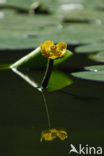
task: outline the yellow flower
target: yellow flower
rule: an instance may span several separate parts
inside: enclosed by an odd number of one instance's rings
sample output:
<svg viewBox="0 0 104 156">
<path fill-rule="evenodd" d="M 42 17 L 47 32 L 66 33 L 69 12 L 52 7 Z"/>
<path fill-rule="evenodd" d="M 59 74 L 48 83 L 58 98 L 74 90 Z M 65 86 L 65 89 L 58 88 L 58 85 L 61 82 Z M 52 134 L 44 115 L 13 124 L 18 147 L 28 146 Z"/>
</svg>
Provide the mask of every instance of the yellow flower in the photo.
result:
<svg viewBox="0 0 104 156">
<path fill-rule="evenodd" d="M 44 56 L 50 59 L 54 59 L 63 57 L 65 53 L 67 48 L 67 44 L 63 43 L 65 42 L 60 42 L 56 45 L 55 46 L 54 42 L 49 40 L 50 41 L 45 41 L 44 43 L 40 45 L 42 53 Z"/>
<path fill-rule="evenodd" d="M 42 142 L 43 140 L 48 141 L 52 141 L 57 138 L 59 138 L 61 140 L 65 140 L 68 136 L 66 131 L 64 130 L 50 129 L 48 130 L 42 131 L 41 137 L 40 141 Z"/>
</svg>

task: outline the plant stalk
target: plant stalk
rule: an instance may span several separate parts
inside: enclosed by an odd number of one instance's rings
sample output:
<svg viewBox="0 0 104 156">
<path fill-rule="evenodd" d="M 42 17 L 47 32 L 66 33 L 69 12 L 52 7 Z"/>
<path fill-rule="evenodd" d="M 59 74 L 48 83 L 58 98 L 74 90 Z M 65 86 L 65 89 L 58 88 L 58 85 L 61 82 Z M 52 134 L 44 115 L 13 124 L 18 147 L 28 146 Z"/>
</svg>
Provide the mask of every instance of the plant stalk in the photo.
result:
<svg viewBox="0 0 104 156">
<path fill-rule="evenodd" d="M 42 94 L 45 106 L 46 110 L 47 117 L 48 121 L 48 127 L 50 130 L 51 125 L 50 121 L 50 117 L 48 108 L 46 99 L 44 91 L 42 91 Z"/>
<path fill-rule="evenodd" d="M 42 84 L 43 89 L 46 89 L 47 85 L 48 85 L 49 79 L 50 78 L 53 67 L 53 64 L 54 60 L 50 59 L 48 59 L 48 61 L 46 71 L 43 79 Z"/>
</svg>

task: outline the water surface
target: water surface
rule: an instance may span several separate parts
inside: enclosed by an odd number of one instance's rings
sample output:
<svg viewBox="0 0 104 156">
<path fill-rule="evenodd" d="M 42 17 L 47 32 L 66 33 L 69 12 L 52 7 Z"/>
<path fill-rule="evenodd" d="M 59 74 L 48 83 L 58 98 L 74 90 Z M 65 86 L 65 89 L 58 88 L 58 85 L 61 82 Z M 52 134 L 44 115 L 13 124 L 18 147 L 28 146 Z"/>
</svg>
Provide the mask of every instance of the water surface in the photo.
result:
<svg viewBox="0 0 104 156">
<path fill-rule="evenodd" d="M 49 111 L 51 126 L 53 128 L 60 128 L 65 129 L 68 133 L 68 137 L 65 141 L 61 141 L 57 139 L 51 142 L 40 142 L 40 138 L 42 130 L 48 129 L 48 124 L 46 110 L 41 92 L 36 89 L 32 87 L 21 78 L 10 70 L 1 70 L 0 73 L 0 139 L 1 155 L 20 156 L 35 156 L 49 156 L 58 155 L 67 156 L 70 149 L 70 144 L 76 145 L 76 148 L 80 144 L 92 146 L 102 146 L 103 148 L 104 142 L 104 83 L 88 81 L 75 78 L 70 75 L 70 69 L 65 72 L 73 79 L 74 83 L 70 86 L 61 90 L 45 94 Z M 27 53 L 28 52 L 0 52 L 0 64 L 12 63 Z M 34 70 L 31 72 L 35 72 Z"/>
</svg>

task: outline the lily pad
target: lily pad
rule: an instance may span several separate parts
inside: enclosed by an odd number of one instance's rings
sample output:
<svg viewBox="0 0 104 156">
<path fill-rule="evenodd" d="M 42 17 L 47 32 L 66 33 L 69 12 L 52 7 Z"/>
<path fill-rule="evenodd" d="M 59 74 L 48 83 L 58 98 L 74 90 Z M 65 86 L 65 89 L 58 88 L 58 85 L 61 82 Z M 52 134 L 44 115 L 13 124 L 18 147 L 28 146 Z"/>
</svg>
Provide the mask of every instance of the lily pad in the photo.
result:
<svg viewBox="0 0 104 156">
<path fill-rule="evenodd" d="M 61 26 L 60 24 L 60 29 L 55 29 L 54 27 L 50 27 L 47 29 L 46 27 L 45 31 L 41 32 L 41 34 L 43 37 L 45 32 L 48 35 L 46 36 L 45 37 L 46 41 L 48 38 L 49 35 L 50 37 L 50 39 L 56 41 L 54 42 L 59 42 L 60 40 L 60 39 L 65 42 L 71 44 L 73 44 L 86 43 L 86 44 L 100 41 L 104 39 L 104 27 L 102 25 L 98 25 L 92 24 L 89 26 L 89 24 L 72 24 L 70 25 L 66 24 L 62 24 Z"/>
<path fill-rule="evenodd" d="M 102 12 L 98 11 L 96 7 L 98 5 L 98 1 L 91 1 L 91 5 L 88 5 L 90 1 L 85 2 L 86 1 L 77 2 L 76 0 L 63 2 L 65 1 L 60 1 L 54 0 L 54 2 L 50 0 L 45 0 L 44 3 L 47 8 L 52 11 L 52 14 L 46 15 L 41 14 L 43 15 L 20 14 L 15 11 L 17 9 L 21 9 L 28 10 L 33 2 L 35 1 L 31 0 L 20 1 L 16 0 L 7 0 L 5 5 L 14 6 L 14 9 L 1 9 L 3 10 L 4 18 L 0 19 L 0 48 L 1 50 L 12 49 L 16 50 L 14 49 L 36 48 L 42 42 L 46 40 L 53 40 L 56 42 L 63 41 L 69 44 L 75 44 L 86 43 L 99 42 L 103 40 L 104 40 L 104 33 L 103 16 Z M 67 14 L 61 13 L 60 15 L 59 10 L 60 6 L 67 6 L 67 4 L 70 5 L 75 4 L 73 5 L 83 6 L 83 9 L 81 10 L 76 9 L 72 12 L 66 15 Z M 67 23 L 63 23 L 62 20 L 64 17 L 69 18 L 70 22 L 69 24 Z M 94 23 L 89 24 L 89 20 L 94 20 Z M 39 2 L 43 2 L 44 1 L 40 0 Z M 100 3 L 103 4 L 102 0 Z"/>
<path fill-rule="evenodd" d="M 104 44 L 102 43 L 93 43 L 93 44 L 81 46 L 77 48 L 76 47 L 76 52 L 79 53 L 92 53 L 95 52 L 93 53 L 104 50 Z"/>
<path fill-rule="evenodd" d="M 69 44 L 92 43 L 90 42 L 92 42 L 104 40 L 104 26 L 101 24 L 91 24 L 89 27 L 89 24 L 75 24 L 73 23 L 69 25 L 70 24 L 64 24 L 61 22 L 61 18 L 59 18 L 58 14 L 57 16 L 51 15 L 42 15 L 36 16 L 38 15 L 22 14 L 18 14 L 14 11 L 6 10 L 2 12 L 4 12 L 4 18 L 0 19 L 1 24 L 0 25 L 0 48 L 1 50 L 12 49 L 16 49 L 35 48 L 41 44 L 39 43 L 41 43 L 46 40 L 52 40 L 56 42 L 63 41 Z"/>
<path fill-rule="evenodd" d="M 31 0 L 24 0 L 26 1 L 22 0 L 24 1 L 18 0 L 6 0 L 6 4 L 12 5 L 20 7 L 23 6 L 21 7 L 28 8 L 29 9 L 31 5 L 35 2 L 37 1 Z M 51 1 L 49 0 L 45 0 L 45 5 L 46 7 L 48 4 L 48 7 Z M 39 0 L 39 2 L 44 2 L 41 0 Z"/>
<path fill-rule="evenodd" d="M 89 58 L 97 62 L 104 62 L 104 52 L 101 52 L 95 55 L 91 55 Z"/>
<path fill-rule="evenodd" d="M 96 66 L 91 66 L 84 68 L 88 70 L 97 72 L 98 71 L 104 71 L 104 65 L 100 65 Z"/>
<path fill-rule="evenodd" d="M 102 17 L 101 19 L 102 15 L 101 17 L 101 12 L 97 11 L 98 10 L 94 10 L 83 8 L 79 10 L 74 9 L 76 10 L 72 11 L 68 11 L 70 12 L 66 11 L 66 13 L 64 10 L 64 14 L 62 11 L 63 15 L 63 22 L 68 23 L 79 23 L 79 24 L 83 23 L 87 23 L 91 24 L 89 23 L 101 24 L 103 21 Z"/>
<path fill-rule="evenodd" d="M 84 72 L 72 73 L 73 76 L 78 78 L 92 81 L 104 82 L 104 71 L 97 71 L 99 72 L 95 71 L 96 72 L 92 71 L 94 72 L 90 71 L 89 72 L 87 71 Z"/>
<path fill-rule="evenodd" d="M 86 0 L 85 2 L 84 0 L 84 5 L 87 7 L 92 9 L 96 9 L 97 6 L 103 6 L 104 5 L 104 1 L 102 0 L 97 1 L 99 0 L 90 0 L 92 1 Z M 90 6 L 89 4 L 90 1 Z"/>
<path fill-rule="evenodd" d="M 30 48 L 34 48 L 38 46 L 45 40 L 46 32 L 44 32 L 46 28 L 51 27 L 57 28 L 55 27 L 59 24 L 58 20 L 59 21 L 57 17 L 54 17 L 50 15 L 49 17 L 44 15 L 40 16 L 28 15 L 22 14 L 17 14 L 13 11 L 9 11 L 7 9 L 4 13 L 4 18 L 0 19 L 0 39 L 0 48 L 1 50 L 12 49 L 21 49 Z M 48 41 L 50 39 L 49 35 L 48 37 Z M 41 33 L 43 30 L 44 34 Z"/>
<path fill-rule="evenodd" d="M 42 54 L 40 47 L 39 47 L 33 51 L 19 60 L 15 62 L 15 63 L 11 65 L 11 68 L 26 69 L 34 68 L 35 69 L 41 69 L 45 67 L 46 67 L 47 62 L 47 58 L 45 58 Z M 54 66 L 56 66 L 60 64 L 66 60 L 73 55 L 73 53 L 67 50 L 67 52 L 66 52 L 64 57 L 63 58 L 57 59 L 54 61 Z"/>
</svg>

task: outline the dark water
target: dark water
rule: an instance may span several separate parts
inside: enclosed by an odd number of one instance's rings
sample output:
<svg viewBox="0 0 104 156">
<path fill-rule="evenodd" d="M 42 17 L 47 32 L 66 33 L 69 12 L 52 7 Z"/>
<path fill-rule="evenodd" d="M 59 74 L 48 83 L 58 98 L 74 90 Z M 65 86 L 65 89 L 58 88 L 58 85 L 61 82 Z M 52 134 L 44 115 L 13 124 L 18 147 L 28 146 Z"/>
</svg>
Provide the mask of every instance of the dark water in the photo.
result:
<svg viewBox="0 0 104 156">
<path fill-rule="evenodd" d="M 85 56 L 73 56 L 69 64 L 71 68 L 70 70 L 66 70 L 67 74 L 73 79 L 74 83 L 70 86 L 63 89 L 62 90 L 49 93 L 46 94 L 46 98 L 49 111 L 51 126 L 53 128 L 63 128 L 68 132 L 68 137 L 65 141 L 61 141 L 57 139 L 51 142 L 40 142 L 40 137 L 42 131 L 48 128 L 47 116 L 45 106 L 43 100 L 42 94 L 36 89 L 32 87 L 21 78 L 10 70 L 1 70 L 0 73 L 0 156 L 13 156 L 50 156 L 57 155 L 64 156 L 68 156 L 70 149 L 70 144 L 74 144 L 77 148 L 79 144 L 92 146 L 96 147 L 101 145 L 104 149 L 104 83 L 88 81 L 74 78 L 70 75 L 70 71 L 74 71 L 80 69 L 86 65 L 93 65 L 94 63 L 88 60 Z M 27 52 L 1 52 L 0 57 L 0 64 L 12 63 L 25 54 Z M 81 62 L 79 65 L 77 63 L 72 67 L 73 62 L 76 62 L 76 57 L 78 60 L 78 57 L 82 58 L 85 57 L 86 61 L 82 61 L 82 66 L 80 66 Z M 69 155 L 74 155 L 73 153 Z"/>
</svg>

